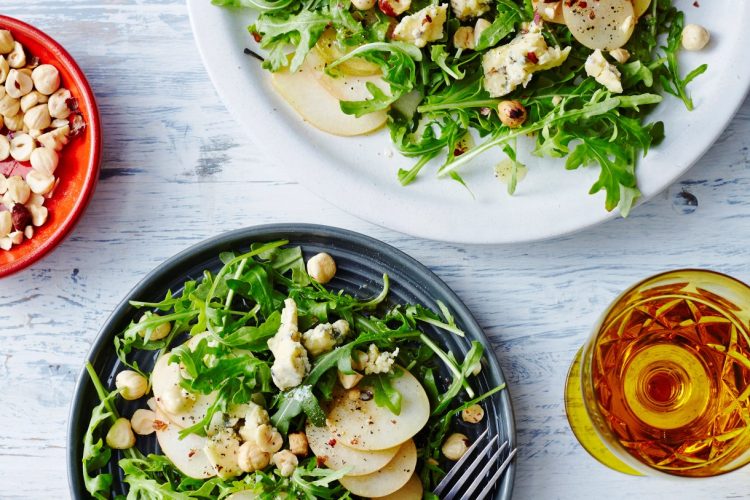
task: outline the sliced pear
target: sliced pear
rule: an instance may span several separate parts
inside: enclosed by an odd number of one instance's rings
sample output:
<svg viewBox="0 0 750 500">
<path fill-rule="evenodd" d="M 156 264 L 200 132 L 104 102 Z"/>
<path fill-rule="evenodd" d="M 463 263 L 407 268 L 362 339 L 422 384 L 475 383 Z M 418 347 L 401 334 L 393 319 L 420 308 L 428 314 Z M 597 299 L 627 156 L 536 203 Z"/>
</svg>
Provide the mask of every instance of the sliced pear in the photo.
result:
<svg viewBox="0 0 750 500">
<path fill-rule="evenodd" d="M 370 474 L 382 468 L 391 461 L 399 450 L 399 446 L 394 447 L 383 450 L 369 451 L 357 450 L 346 446 L 337 440 L 333 433 L 325 426 L 318 427 L 308 422 L 306 426 L 306 436 L 311 450 L 329 469 L 338 470 L 346 467 L 350 468 L 348 475 L 353 476 Z"/>
<path fill-rule="evenodd" d="M 361 450 L 381 450 L 400 445 L 410 439 L 420 431 L 427 422 L 430 412 L 430 404 L 425 390 L 413 375 L 403 368 L 397 367 L 401 375 L 392 379 L 392 385 L 402 396 L 400 415 L 395 415 L 386 407 L 377 406 L 373 397 L 366 401 L 352 396 L 349 391 L 364 390 L 361 382 L 357 389 L 345 390 L 339 388 L 334 392 L 334 396 L 327 419 L 328 426 L 337 439 L 349 447 Z"/>
<path fill-rule="evenodd" d="M 373 83 L 386 93 L 390 93 L 390 87 L 379 74 L 367 76 L 353 76 L 345 74 L 338 76 L 331 76 L 325 73 L 326 62 L 315 52 L 311 51 L 307 56 L 305 65 L 313 69 L 319 83 L 332 95 L 338 100 L 347 101 L 359 101 L 368 99 L 373 96 L 367 88 L 367 83 Z"/>
<path fill-rule="evenodd" d="M 304 63 L 295 74 L 285 70 L 272 73 L 272 83 L 275 89 L 301 116 L 306 121 L 322 131 L 341 136 L 353 136 L 362 135 L 376 130 L 384 125 L 387 119 L 386 111 L 379 111 L 367 114 L 359 118 L 343 113 L 340 108 L 339 100 L 330 93 L 320 84 L 316 75 L 317 71 L 308 63 Z"/>
<path fill-rule="evenodd" d="M 373 497 L 379 500 L 421 500 L 423 495 L 423 486 L 420 479 L 415 472 L 407 483 L 398 490 L 388 495 L 380 497 Z"/>
<path fill-rule="evenodd" d="M 327 29 L 320 37 L 315 47 L 315 51 L 325 63 L 331 63 L 339 59 L 354 48 L 346 51 L 341 47 L 337 39 L 335 30 L 331 29 Z M 381 75 L 381 70 L 378 65 L 358 57 L 354 57 L 342 63 L 338 66 L 339 71 L 345 74 L 353 76 L 360 76 Z"/>
<path fill-rule="evenodd" d="M 637 20 L 631 0 L 598 0 L 596 1 L 563 1 L 562 8 L 565 21 L 574 37 L 582 44 L 590 49 L 613 50 L 619 48 L 626 44 L 633 32 Z"/>
<path fill-rule="evenodd" d="M 182 377 L 179 363 L 169 363 L 170 353 L 167 353 L 158 359 L 151 374 L 151 383 L 154 396 L 157 406 L 168 419 L 182 428 L 191 426 L 203 419 L 207 410 L 216 399 L 218 393 L 214 392 L 208 395 L 200 394 L 194 394 L 195 399 L 182 410 L 178 411 L 169 411 L 168 406 L 164 404 L 166 398 L 170 398 L 169 393 L 181 390 L 180 383 Z"/>
<path fill-rule="evenodd" d="M 633 4 L 634 10 L 636 17 L 640 18 L 647 10 L 651 3 L 651 0 L 633 0 Z"/>
<path fill-rule="evenodd" d="M 183 474 L 196 479 L 205 479 L 215 476 L 216 472 L 204 450 L 208 440 L 204 437 L 191 434 L 180 440 L 179 434 L 180 428 L 168 421 L 165 415 L 156 409 L 157 421 L 161 423 L 156 426 L 156 436 L 161 450 Z"/>
<path fill-rule="evenodd" d="M 356 495 L 366 497 L 380 497 L 394 493 L 403 487 L 412 477 L 416 467 L 417 457 L 417 449 L 412 439 L 402 445 L 394 458 L 383 468 L 371 474 L 360 476 L 345 476 L 340 479 L 340 483 L 348 490 Z"/>
<path fill-rule="evenodd" d="M 243 473 L 238 464 L 238 455 L 240 446 L 240 442 L 231 428 L 228 429 L 223 429 L 216 434 L 208 438 L 204 449 L 205 454 L 217 473 L 217 475 L 223 479 L 228 479 Z"/>
<path fill-rule="evenodd" d="M 533 0 L 533 4 L 535 11 L 539 13 L 543 20 L 560 24 L 565 24 L 565 22 L 562 11 L 562 6 L 563 0 L 552 1 L 538 0 Z"/>
</svg>

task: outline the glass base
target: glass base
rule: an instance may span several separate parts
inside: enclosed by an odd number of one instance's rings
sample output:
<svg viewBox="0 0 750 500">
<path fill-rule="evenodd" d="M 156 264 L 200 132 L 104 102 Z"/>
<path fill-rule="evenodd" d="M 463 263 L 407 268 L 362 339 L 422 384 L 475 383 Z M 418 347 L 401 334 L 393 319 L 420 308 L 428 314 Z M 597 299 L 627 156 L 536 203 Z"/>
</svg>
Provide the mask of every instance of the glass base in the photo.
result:
<svg viewBox="0 0 750 500">
<path fill-rule="evenodd" d="M 599 437 L 594 428 L 593 423 L 583 403 L 580 369 L 583 347 L 577 353 L 567 377 L 565 392 L 565 407 L 567 416 L 571 429 L 581 445 L 591 456 L 609 468 L 629 475 L 642 476 L 643 474 L 634 469 L 615 456 L 606 446 Z"/>
</svg>

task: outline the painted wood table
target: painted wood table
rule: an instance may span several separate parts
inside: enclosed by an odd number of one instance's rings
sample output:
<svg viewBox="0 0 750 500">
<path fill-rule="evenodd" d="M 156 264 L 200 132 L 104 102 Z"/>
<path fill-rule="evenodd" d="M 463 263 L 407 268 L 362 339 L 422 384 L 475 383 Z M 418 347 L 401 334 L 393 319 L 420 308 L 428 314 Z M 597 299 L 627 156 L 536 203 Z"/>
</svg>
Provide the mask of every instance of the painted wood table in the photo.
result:
<svg viewBox="0 0 750 500">
<path fill-rule="evenodd" d="M 55 37 L 75 56 L 92 83 L 100 104 L 106 141 L 103 168 L 95 198 L 76 230 L 55 252 L 31 268 L 0 282 L 0 498 L 68 498 L 65 461 L 66 421 L 76 378 L 97 330 L 124 294 L 150 270 L 180 250 L 222 231 L 269 222 L 317 222 L 356 230 L 396 245 L 434 270 L 464 299 L 486 331 L 509 381 L 517 419 L 519 446 L 516 499 L 574 498 L 727 498 L 747 495 L 750 469 L 708 480 L 684 481 L 629 477 L 609 470 L 592 459 L 574 440 L 563 410 L 563 384 L 568 366 L 599 314 L 618 293 L 636 280 L 665 269 L 692 266 L 713 268 L 750 281 L 750 152 L 750 102 L 746 103 L 717 144 L 694 168 L 662 195 L 635 210 L 628 219 L 616 219 L 581 234 L 545 242 L 521 245 L 470 247 L 416 239 L 355 219 L 312 195 L 259 150 L 233 120 L 213 90 L 196 51 L 184 3 L 179 0 L 5 0 L 0 11 L 33 24 Z"/>
</svg>

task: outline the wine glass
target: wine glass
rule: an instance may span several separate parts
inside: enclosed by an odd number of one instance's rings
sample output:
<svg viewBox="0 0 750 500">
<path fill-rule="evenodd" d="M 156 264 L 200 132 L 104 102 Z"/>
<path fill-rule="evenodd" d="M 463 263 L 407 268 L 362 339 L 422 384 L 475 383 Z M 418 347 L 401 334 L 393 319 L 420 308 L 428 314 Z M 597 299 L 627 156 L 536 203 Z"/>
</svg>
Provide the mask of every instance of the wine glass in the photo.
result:
<svg viewBox="0 0 750 500">
<path fill-rule="evenodd" d="M 587 342 L 578 353 L 569 371 L 565 395 L 566 411 L 572 430 L 581 444 L 591 455 L 610 468 L 632 475 L 672 475 L 694 477 L 712 476 L 731 471 L 750 462 L 750 287 L 734 278 L 713 271 L 688 269 L 663 273 L 640 282 L 621 294 L 605 311 Z"/>
</svg>

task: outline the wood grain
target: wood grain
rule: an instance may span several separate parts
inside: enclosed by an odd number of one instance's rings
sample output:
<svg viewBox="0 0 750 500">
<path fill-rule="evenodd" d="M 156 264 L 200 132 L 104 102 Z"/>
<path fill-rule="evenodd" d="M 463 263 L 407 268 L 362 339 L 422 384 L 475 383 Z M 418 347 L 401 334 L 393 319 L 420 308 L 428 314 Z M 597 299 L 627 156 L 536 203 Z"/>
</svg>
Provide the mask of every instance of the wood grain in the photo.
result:
<svg viewBox="0 0 750 500">
<path fill-rule="evenodd" d="M 101 107 L 106 143 L 102 176 L 90 208 L 70 238 L 41 263 L 0 283 L 0 480 L 2 498 L 68 498 L 65 458 L 67 417 L 75 380 L 100 325 L 125 293 L 150 270 L 170 256 L 196 242 L 229 229 L 271 222 L 318 222 L 361 231 L 399 247 L 434 270 L 466 301 L 488 333 L 508 379 L 515 407 L 520 444 L 516 499 L 573 498 L 730 498 L 746 494 L 748 470 L 698 482 L 629 477 L 610 471 L 588 456 L 571 435 L 564 413 L 562 393 L 567 367 L 602 309 L 626 286 L 657 271 L 688 266 L 708 267 L 750 281 L 747 247 L 750 242 L 750 105 L 747 101 L 721 139 L 699 163 L 666 192 L 635 210 L 628 219 L 613 220 L 586 232 L 546 242 L 496 247 L 451 245 L 412 238 L 357 220 L 308 193 L 248 139 L 219 101 L 203 69 L 192 38 L 184 3 L 176 0 L 106 1 L 4 1 L 2 12 L 34 24 L 61 42 L 77 59 L 91 81 Z M 695 196 L 698 206 L 686 205 L 683 190 Z"/>
</svg>

